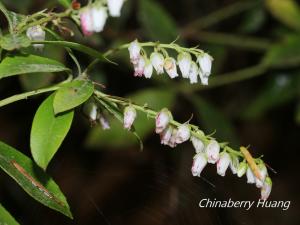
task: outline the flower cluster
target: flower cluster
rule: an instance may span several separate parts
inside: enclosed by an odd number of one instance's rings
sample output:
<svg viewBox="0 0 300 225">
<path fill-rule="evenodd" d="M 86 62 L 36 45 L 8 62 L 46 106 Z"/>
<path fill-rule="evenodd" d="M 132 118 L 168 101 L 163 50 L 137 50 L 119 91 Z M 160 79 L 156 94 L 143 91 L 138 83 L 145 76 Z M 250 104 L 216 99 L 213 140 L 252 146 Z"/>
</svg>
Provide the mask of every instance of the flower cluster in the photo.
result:
<svg viewBox="0 0 300 225">
<path fill-rule="evenodd" d="M 194 48 L 189 49 L 187 48 L 183 48 L 173 43 L 169 44 L 160 44 L 154 43 L 153 46 L 155 47 L 149 58 L 147 56 L 142 44 L 135 40 L 129 44 L 128 48 L 130 57 L 130 60 L 134 67 L 134 76 L 149 78 L 151 78 L 154 69 L 158 75 L 164 73 L 164 70 L 168 74 L 171 79 L 179 76 L 177 66 L 178 66 L 180 71 L 183 78 L 189 79 L 190 83 L 193 84 L 198 82 L 198 76 L 203 85 L 208 85 L 208 79 L 211 73 L 211 70 L 213 58 L 208 54 L 198 49 Z M 169 56 L 165 48 L 175 49 L 178 53 L 177 60 L 174 58 Z M 196 60 L 197 61 L 193 61 L 192 56 L 195 56 Z M 145 43 L 144 47 L 145 46 L 149 46 L 149 43 Z"/>
<path fill-rule="evenodd" d="M 123 5 L 124 1 L 125 0 L 107 0 L 105 5 L 105 1 L 97 1 L 81 9 L 80 10 L 80 18 L 82 31 L 85 36 L 89 36 L 93 34 L 95 32 L 101 32 L 104 28 L 106 21 L 108 17 L 108 12 L 111 17 L 119 17 L 121 13 L 121 9 Z"/>
</svg>

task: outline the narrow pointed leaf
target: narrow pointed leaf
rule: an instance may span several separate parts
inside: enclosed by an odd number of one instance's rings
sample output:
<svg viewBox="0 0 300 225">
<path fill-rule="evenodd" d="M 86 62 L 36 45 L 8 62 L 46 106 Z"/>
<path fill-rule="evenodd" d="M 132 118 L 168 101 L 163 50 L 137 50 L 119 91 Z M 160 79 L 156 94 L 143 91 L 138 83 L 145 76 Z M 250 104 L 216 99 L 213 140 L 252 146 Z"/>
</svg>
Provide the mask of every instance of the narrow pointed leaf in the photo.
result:
<svg viewBox="0 0 300 225">
<path fill-rule="evenodd" d="M 46 169 L 50 161 L 53 157 L 62 143 L 68 132 L 71 126 L 73 118 L 74 112 L 70 111 L 55 116 L 53 108 L 53 104 L 54 94 L 52 94 L 41 104 L 37 111 L 33 120 L 31 131 L 30 142 L 31 152 L 33 157 L 35 161 L 41 168 Z"/>
<path fill-rule="evenodd" d="M 50 177 L 41 169 L 29 158 L 17 150 L 6 144 L 0 141 L 0 167 L 11 177 L 32 197 L 36 200 L 44 205 L 61 213 L 71 218 L 72 216 L 70 209 L 65 197 L 54 180 Z M 2 218 L 0 215 L 0 222 Z"/>
<path fill-rule="evenodd" d="M 9 212 L 0 204 L 0 224 L 15 225 L 19 225 L 19 224 Z"/>
</svg>

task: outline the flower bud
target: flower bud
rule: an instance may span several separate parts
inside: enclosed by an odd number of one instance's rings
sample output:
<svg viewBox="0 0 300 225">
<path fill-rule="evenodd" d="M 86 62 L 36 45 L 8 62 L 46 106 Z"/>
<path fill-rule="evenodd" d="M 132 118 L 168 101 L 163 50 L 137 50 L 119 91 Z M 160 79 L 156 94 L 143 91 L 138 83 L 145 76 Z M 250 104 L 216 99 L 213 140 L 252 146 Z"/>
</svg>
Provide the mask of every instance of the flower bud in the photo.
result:
<svg viewBox="0 0 300 225">
<path fill-rule="evenodd" d="M 261 188 L 262 188 L 266 178 L 268 174 L 267 169 L 264 163 L 260 163 L 256 166 L 258 166 L 259 171 L 261 179 L 260 179 L 256 177 L 255 179 L 256 183 L 256 187 Z"/>
<path fill-rule="evenodd" d="M 219 155 L 220 147 L 217 141 L 213 140 L 212 139 L 206 147 L 205 151 L 208 159 L 208 163 L 210 163 L 215 164 L 219 159 Z"/>
<path fill-rule="evenodd" d="M 248 183 L 250 184 L 255 183 L 255 176 L 250 167 L 248 166 L 246 173 L 247 179 L 247 183 Z"/>
<path fill-rule="evenodd" d="M 230 165 L 229 165 L 231 170 L 233 174 L 237 174 L 239 166 L 239 158 L 235 155 L 231 155 L 231 158 Z"/>
<path fill-rule="evenodd" d="M 191 64 L 188 77 L 189 77 L 190 81 L 191 84 L 199 82 L 198 81 L 198 71 L 199 71 L 198 67 L 196 63 L 192 61 Z"/>
<path fill-rule="evenodd" d="M 265 181 L 262 188 L 261 189 L 261 199 L 266 200 L 267 200 L 271 192 L 272 188 L 272 182 L 270 178 L 271 177 L 266 177 Z"/>
<path fill-rule="evenodd" d="M 199 64 L 201 71 L 203 75 L 203 76 L 207 77 L 211 74 L 212 60 L 213 60 L 211 56 L 209 54 L 205 53 L 203 55 L 199 56 L 197 60 Z"/>
<path fill-rule="evenodd" d="M 150 56 L 150 59 L 151 63 L 156 71 L 156 72 L 158 75 L 163 73 L 164 72 L 163 67 L 164 69 L 164 58 L 162 54 L 157 52 L 153 52 Z"/>
<path fill-rule="evenodd" d="M 104 27 L 108 16 L 107 13 L 107 9 L 105 7 L 101 6 L 96 6 L 92 7 L 92 12 L 93 26 L 93 30 L 96 32 L 100 32 L 102 31 Z"/>
<path fill-rule="evenodd" d="M 145 59 L 145 61 L 144 74 L 145 78 L 151 78 L 153 71 L 153 67 L 149 59 Z"/>
<path fill-rule="evenodd" d="M 204 148 L 205 149 L 204 143 L 199 139 L 197 137 L 193 136 L 191 136 L 191 140 L 197 154 L 198 153 L 203 153 L 205 152 Z"/>
<path fill-rule="evenodd" d="M 107 0 L 107 3 L 110 16 L 115 17 L 119 17 L 121 13 L 121 9 L 123 5 L 124 1 L 125 0 Z"/>
<path fill-rule="evenodd" d="M 237 174 L 238 177 L 242 177 L 246 172 L 247 170 L 247 166 L 248 168 L 246 161 L 245 163 L 244 161 L 240 163 L 238 167 Z"/>
<path fill-rule="evenodd" d="M 133 65 L 138 64 L 138 62 L 141 57 L 140 53 L 141 49 L 141 48 L 137 40 L 136 40 L 132 42 L 131 42 L 128 48 L 131 62 Z"/>
<path fill-rule="evenodd" d="M 138 64 L 134 64 L 134 76 L 138 76 L 139 77 L 143 76 L 145 69 L 146 62 L 144 57 L 140 57 L 137 63 Z"/>
<path fill-rule="evenodd" d="M 166 145 L 168 145 L 171 138 L 173 132 L 173 128 L 172 126 L 168 126 L 165 130 L 162 130 L 164 131 L 160 133 L 161 144 Z"/>
<path fill-rule="evenodd" d="M 130 130 L 133 123 L 135 119 L 137 114 L 135 108 L 131 106 L 127 106 L 124 110 L 124 117 L 123 124 L 125 129 Z"/>
<path fill-rule="evenodd" d="M 36 25 L 28 28 L 26 34 L 29 39 L 33 41 L 44 41 L 45 39 L 45 32 L 40 25 Z M 44 44 L 33 44 L 33 47 L 36 49 L 42 50 L 44 46 Z"/>
<path fill-rule="evenodd" d="M 157 114 L 156 119 L 156 133 L 160 133 L 168 127 L 169 123 L 172 118 L 170 117 L 172 117 L 171 112 L 167 109 L 165 108 L 163 109 Z"/>
<path fill-rule="evenodd" d="M 207 158 L 205 154 L 203 153 L 200 153 L 196 154 L 193 158 L 193 162 L 191 170 L 193 176 L 197 176 L 200 177 L 200 175 L 205 166 L 206 166 L 207 162 Z"/>
<path fill-rule="evenodd" d="M 172 134 L 170 139 L 168 145 L 169 146 L 172 148 L 176 147 L 177 145 L 176 140 L 177 134 L 177 130 L 175 127 L 172 131 Z"/>
<path fill-rule="evenodd" d="M 188 124 L 181 124 L 178 128 L 177 134 L 176 137 L 176 143 L 179 144 L 184 142 L 188 140 L 189 140 L 190 136 L 190 129 Z"/>
<path fill-rule="evenodd" d="M 91 121 L 95 121 L 97 118 L 97 108 L 96 104 L 92 104 L 90 109 L 89 116 L 89 117 Z"/>
<path fill-rule="evenodd" d="M 92 15 L 92 11 L 90 7 L 84 7 L 80 12 L 80 17 L 81 27 L 82 31 L 85 36 L 89 36 L 93 34 L 94 28 Z"/>
<path fill-rule="evenodd" d="M 178 64 L 183 78 L 189 78 L 190 69 L 192 60 L 192 58 L 190 54 L 186 52 L 182 52 L 178 55 L 177 60 Z"/>
<path fill-rule="evenodd" d="M 223 151 L 220 155 L 220 158 L 217 163 L 217 173 L 222 176 L 225 176 L 226 171 L 229 166 L 231 159 L 230 160 L 230 155 L 228 153 L 224 152 Z"/>
<path fill-rule="evenodd" d="M 164 68 L 169 76 L 173 79 L 174 78 L 178 76 L 177 72 L 176 61 L 174 58 L 169 57 L 165 59 L 164 64 Z"/>
<path fill-rule="evenodd" d="M 110 125 L 108 120 L 107 119 L 102 113 L 98 113 L 98 114 L 97 116 L 101 126 L 103 130 L 107 130 L 110 129 Z"/>
</svg>

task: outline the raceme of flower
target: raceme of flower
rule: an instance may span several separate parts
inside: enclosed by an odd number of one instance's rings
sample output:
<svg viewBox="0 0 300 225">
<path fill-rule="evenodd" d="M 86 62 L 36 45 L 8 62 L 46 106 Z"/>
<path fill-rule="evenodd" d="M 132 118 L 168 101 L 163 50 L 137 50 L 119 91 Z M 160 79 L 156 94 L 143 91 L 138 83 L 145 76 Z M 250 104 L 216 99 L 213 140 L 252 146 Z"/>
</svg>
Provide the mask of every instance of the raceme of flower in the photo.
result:
<svg viewBox="0 0 300 225">
<path fill-rule="evenodd" d="M 151 78 L 153 70 L 154 69 L 158 75 L 166 72 L 171 79 L 178 77 L 180 71 L 182 78 L 189 79 L 190 83 L 193 84 L 198 83 L 199 79 L 203 85 L 208 85 L 208 80 L 211 73 L 211 70 L 213 58 L 208 54 L 199 49 L 195 48 L 184 48 L 178 45 L 173 43 L 169 44 L 163 44 L 147 42 L 148 43 L 139 43 L 138 40 L 133 40 L 128 46 L 129 53 L 131 62 L 134 68 L 134 76 L 149 78 Z M 170 49 L 174 50 L 178 53 L 177 60 L 174 58 L 169 56 L 166 49 Z M 154 51 L 150 55 L 148 59 L 145 49 L 147 47 L 153 47 Z M 197 60 L 193 61 L 193 56 Z"/>
</svg>

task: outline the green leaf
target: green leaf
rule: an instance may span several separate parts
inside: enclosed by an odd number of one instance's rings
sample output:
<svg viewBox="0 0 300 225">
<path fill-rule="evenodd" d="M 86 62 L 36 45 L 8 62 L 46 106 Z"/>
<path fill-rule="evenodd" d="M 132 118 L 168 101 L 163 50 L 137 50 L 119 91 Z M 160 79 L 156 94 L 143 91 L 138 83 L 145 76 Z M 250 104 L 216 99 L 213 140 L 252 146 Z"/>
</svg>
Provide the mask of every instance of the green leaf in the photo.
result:
<svg viewBox="0 0 300 225">
<path fill-rule="evenodd" d="M 32 197 L 36 200 L 44 205 L 61 213 L 71 218 L 72 218 L 72 215 L 65 197 L 61 191 L 56 183 L 29 158 L 20 152 L 8 145 L 0 141 L 0 167 L 11 177 Z"/>
<path fill-rule="evenodd" d="M 58 0 L 58 3 L 65 7 L 66 8 L 70 8 L 71 6 L 71 0 Z"/>
<path fill-rule="evenodd" d="M 194 105 L 197 111 L 197 115 L 200 119 L 202 124 L 203 124 L 205 132 L 212 132 L 216 131 L 217 132 L 213 135 L 220 140 L 227 141 L 234 144 L 238 144 L 238 139 L 236 135 L 235 130 L 231 123 L 229 118 L 228 118 L 216 107 L 207 101 L 200 97 L 195 95 L 196 96 L 191 97 L 190 99 L 191 101 Z"/>
<path fill-rule="evenodd" d="M 171 16 L 162 8 L 160 4 L 152 0 L 140 0 L 139 3 L 138 18 L 140 22 L 142 27 L 147 35 L 148 38 L 154 40 L 164 42 L 171 42 L 175 40 L 178 36 L 178 32 L 176 24 Z"/>
<path fill-rule="evenodd" d="M 53 108 L 53 104 L 54 94 L 52 94 L 41 104 L 36 113 L 34 117 L 31 130 L 30 141 L 31 152 L 33 157 L 35 161 L 41 168 L 46 169 L 50 161 L 53 157 L 62 143 L 68 132 L 71 126 L 74 114 L 73 110 L 65 113 L 55 116 Z"/>
<path fill-rule="evenodd" d="M 19 224 L 7 210 L 0 204 L 0 224 L 9 225 L 19 225 Z"/>
<path fill-rule="evenodd" d="M 69 69 L 59 62 L 55 60 L 39 56 L 33 55 L 16 54 L 18 55 L 8 56 L 5 58 L 3 60 L 0 64 L 0 78 L 23 74 L 30 73 L 52 72 L 68 71 Z"/>
<path fill-rule="evenodd" d="M 55 95 L 53 105 L 55 115 L 56 114 L 72 109 L 80 105 L 89 99 L 91 95 L 92 95 L 94 90 L 94 86 L 92 82 L 88 80 L 81 80 L 77 79 L 79 80 L 74 80 L 66 84 L 57 91 Z"/>
<path fill-rule="evenodd" d="M 11 34 L 13 30 L 13 24 L 9 15 L 9 12 L 4 5 L 0 2 L 0 11 L 2 11 L 2 12 L 6 18 L 7 19 L 10 32 Z"/>
<path fill-rule="evenodd" d="M 299 24 L 300 18 L 300 10 L 299 6 L 296 1 L 292 0 L 267 0 L 265 1 L 267 7 L 274 17 L 287 26 L 293 29 L 300 31 L 300 22 Z"/>
<path fill-rule="evenodd" d="M 8 34 L 6 35 L 1 37 L 0 40 L 0 44 L 1 48 L 6 49 L 4 50 L 11 51 L 17 49 L 29 47 L 31 43 L 30 39 L 24 34 L 17 35 L 15 34 Z"/>
<path fill-rule="evenodd" d="M 135 134 L 124 129 L 123 125 L 120 121 L 116 120 L 111 120 L 110 124 L 111 130 L 102 130 L 99 126 L 92 129 L 88 135 L 86 142 L 86 145 L 91 148 L 103 147 L 114 148 L 121 148 L 136 145 L 136 139 Z M 163 89 L 155 89 L 153 88 L 140 91 L 128 97 L 130 99 L 134 102 L 141 105 L 145 104 L 149 107 L 155 110 L 159 110 L 165 107 L 170 108 L 172 107 L 175 101 L 175 93 L 169 90 Z M 147 136 L 153 132 L 155 127 L 155 123 L 153 119 L 149 118 L 143 113 L 138 112 L 137 117 L 134 123 L 135 131 L 141 139 L 145 139 Z"/>
<path fill-rule="evenodd" d="M 298 66 L 300 62 L 300 39 L 299 35 L 290 35 L 285 38 L 284 41 L 278 44 L 273 45 L 263 58 L 263 63 L 272 67 L 280 68 L 281 67 L 294 66 Z"/>
</svg>

